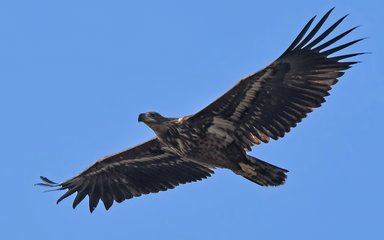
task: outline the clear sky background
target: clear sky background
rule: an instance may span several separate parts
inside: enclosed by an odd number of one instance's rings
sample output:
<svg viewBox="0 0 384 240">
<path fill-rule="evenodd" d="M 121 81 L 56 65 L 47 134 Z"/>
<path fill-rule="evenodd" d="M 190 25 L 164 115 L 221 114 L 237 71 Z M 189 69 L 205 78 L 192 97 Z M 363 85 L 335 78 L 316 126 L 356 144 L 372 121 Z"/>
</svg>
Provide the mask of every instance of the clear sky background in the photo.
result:
<svg viewBox="0 0 384 240">
<path fill-rule="evenodd" d="M 187 1 L 85 1 L 15 1 L 0 1 L 0 132 L 1 160 L 0 239 L 272 239 L 384 239 L 383 136 L 383 94 L 384 80 L 382 75 L 384 6 L 383 1 Z M 182 116 L 196 112 L 230 88 L 238 79 L 258 70 L 271 62 L 285 50 L 307 21 L 314 15 L 322 15 L 333 6 L 337 6 L 328 25 L 347 13 L 351 14 L 336 32 L 341 32 L 357 25 L 362 25 L 345 40 L 366 37 L 370 38 L 350 48 L 347 52 L 369 51 L 373 53 L 355 58 L 364 62 L 350 69 L 332 91 L 325 104 L 314 112 L 283 139 L 255 147 L 251 154 L 290 170 L 286 185 L 275 188 L 263 188 L 225 170 L 218 170 L 214 177 L 199 183 L 187 184 L 170 191 L 145 196 L 116 204 L 107 212 L 101 204 L 93 214 L 89 214 L 87 201 L 82 202 L 75 211 L 71 208 L 73 197 L 58 205 L 54 202 L 63 192 L 42 193 L 46 189 L 33 186 L 41 174 L 59 182 L 70 178 L 101 157 L 122 150 L 151 138 L 153 134 L 145 125 L 137 123 L 138 113 L 155 110 L 166 116 Z"/>
</svg>

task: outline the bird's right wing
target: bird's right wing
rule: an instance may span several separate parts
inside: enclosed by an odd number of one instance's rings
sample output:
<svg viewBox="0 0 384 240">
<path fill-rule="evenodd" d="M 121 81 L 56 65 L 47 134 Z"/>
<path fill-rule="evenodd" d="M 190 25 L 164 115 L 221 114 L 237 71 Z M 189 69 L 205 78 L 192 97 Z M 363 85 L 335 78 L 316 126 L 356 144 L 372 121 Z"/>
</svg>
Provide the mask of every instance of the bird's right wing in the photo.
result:
<svg viewBox="0 0 384 240">
<path fill-rule="evenodd" d="M 42 176 L 43 183 L 36 184 L 44 186 L 58 187 L 58 190 L 68 190 L 58 199 L 57 203 L 71 195 L 77 192 L 73 204 L 74 209 L 88 194 L 89 198 L 89 208 L 91 212 L 96 208 L 100 199 L 103 201 L 104 205 L 107 210 L 112 206 L 113 201 L 120 202 L 133 197 L 139 196 L 143 194 L 154 193 L 171 189 L 180 184 L 201 180 L 214 174 L 212 170 L 193 162 L 184 160 L 175 155 L 162 151 L 157 139 L 155 138 L 142 144 L 119 153 L 100 159 L 80 174 L 68 180 L 61 183 L 55 183 Z"/>
</svg>

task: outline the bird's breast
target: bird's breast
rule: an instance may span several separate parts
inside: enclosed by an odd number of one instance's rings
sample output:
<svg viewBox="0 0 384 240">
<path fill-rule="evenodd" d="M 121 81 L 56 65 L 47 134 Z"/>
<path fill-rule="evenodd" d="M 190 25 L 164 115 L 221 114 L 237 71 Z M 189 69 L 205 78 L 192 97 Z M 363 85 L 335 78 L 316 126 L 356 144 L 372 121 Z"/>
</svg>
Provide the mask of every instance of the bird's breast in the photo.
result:
<svg viewBox="0 0 384 240">
<path fill-rule="evenodd" d="M 234 140 L 234 138 L 230 136 L 230 134 L 223 129 L 219 128 L 211 128 L 208 130 L 203 131 L 199 129 L 195 129 L 190 127 L 180 126 L 182 127 L 174 127 L 160 138 L 160 143 L 162 144 L 163 150 L 178 155 L 183 158 L 192 160 L 197 162 L 206 163 L 210 162 L 215 163 L 219 160 L 226 159 L 225 150 Z"/>
<path fill-rule="evenodd" d="M 188 156 L 191 152 L 195 151 L 202 137 L 194 130 L 189 129 L 185 127 L 170 127 L 168 131 L 159 138 L 161 144 L 164 150 L 180 156 L 184 157 Z"/>
</svg>

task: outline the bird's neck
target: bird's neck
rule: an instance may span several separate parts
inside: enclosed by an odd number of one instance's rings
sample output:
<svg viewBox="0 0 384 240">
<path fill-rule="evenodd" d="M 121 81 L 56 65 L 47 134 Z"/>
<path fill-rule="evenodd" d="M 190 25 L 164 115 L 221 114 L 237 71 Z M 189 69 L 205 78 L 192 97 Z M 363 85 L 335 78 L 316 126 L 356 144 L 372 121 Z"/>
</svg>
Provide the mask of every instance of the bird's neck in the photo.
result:
<svg viewBox="0 0 384 240">
<path fill-rule="evenodd" d="M 159 138 L 162 138 L 166 136 L 169 130 L 170 126 L 171 125 L 167 122 L 163 122 L 161 123 L 151 123 L 147 124 L 155 133 Z"/>
</svg>

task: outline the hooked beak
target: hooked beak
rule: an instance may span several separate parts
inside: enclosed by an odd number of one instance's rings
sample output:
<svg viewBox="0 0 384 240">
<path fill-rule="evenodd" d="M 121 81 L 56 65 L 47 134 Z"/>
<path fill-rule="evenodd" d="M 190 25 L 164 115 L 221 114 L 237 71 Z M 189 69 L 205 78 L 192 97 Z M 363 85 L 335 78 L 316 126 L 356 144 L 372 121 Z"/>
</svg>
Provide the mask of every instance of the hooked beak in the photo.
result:
<svg viewBox="0 0 384 240">
<path fill-rule="evenodd" d="M 141 113 L 138 118 L 138 122 L 144 122 L 145 118 L 145 114 L 143 113 Z"/>
</svg>

